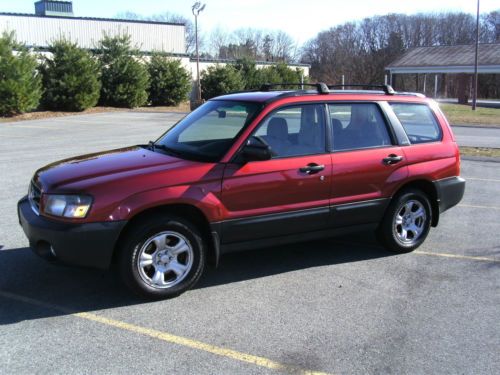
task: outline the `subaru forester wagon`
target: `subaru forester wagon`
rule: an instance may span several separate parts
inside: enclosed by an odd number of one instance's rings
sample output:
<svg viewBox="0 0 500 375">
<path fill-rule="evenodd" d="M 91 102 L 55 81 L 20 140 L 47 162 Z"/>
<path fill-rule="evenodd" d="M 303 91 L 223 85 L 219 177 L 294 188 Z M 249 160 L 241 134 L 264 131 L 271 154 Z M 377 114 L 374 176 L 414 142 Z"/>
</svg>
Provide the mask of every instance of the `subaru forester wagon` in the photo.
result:
<svg viewBox="0 0 500 375">
<path fill-rule="evenodd" d="M 176 296 L 194 286 L 208 262 L 217 265 L 221 255 L 228 252 L 322 238 L 364 230 L 374 230 L 383 247 L 396 252 L 409 252 L 421 245 L 432 227 L 437 226 L 441 213 L 458 203 L 463 197 L 466 182 L 460 177 L 460 155 L 454 136 L 446 119 L 435 102 L 419 94 L 395 92 L 389 85 L 372 87 L 368 90 L 346 90 L 317 83 L 309 90 L 274 89 L 270 84 L 257 91 L 224 95 L 208 101 L 180 121 L 152 143 L 71 158 L 44 167 L 36 172 L 29 186 L 29 194 L 18 202 L 19 221 L 35 253 L 45 258 L 68 264 L 104 268 L 116 264 L 125 283 L 135 292 L 148 298 L 164 298 Z"/>
</svg>

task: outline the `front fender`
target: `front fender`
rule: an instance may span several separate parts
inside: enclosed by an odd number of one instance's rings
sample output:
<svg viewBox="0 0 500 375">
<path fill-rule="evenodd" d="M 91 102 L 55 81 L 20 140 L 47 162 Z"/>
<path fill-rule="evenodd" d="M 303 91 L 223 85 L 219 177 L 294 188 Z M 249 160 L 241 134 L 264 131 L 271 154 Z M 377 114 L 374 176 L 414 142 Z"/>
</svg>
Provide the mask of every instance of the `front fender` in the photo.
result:
<svg viewBox="0 0 500 375">
<path fill-rule="evenodd" d="M 129 220 L 142 211 L 152 208 L 172 204 L 186 204 L 194 206 L 201 210 L 209 222 L 212 222 L 221 220 L 221 204 L 218 196 L 220 191 L 220 183 L 218 189 L 210 189 L 210 186 L 202 185 L 181 186 L 167 187 L 143 192 L 132 195 L 121 202 L 112 212 L 109 217 L 110 220 Z"/>
</svg>

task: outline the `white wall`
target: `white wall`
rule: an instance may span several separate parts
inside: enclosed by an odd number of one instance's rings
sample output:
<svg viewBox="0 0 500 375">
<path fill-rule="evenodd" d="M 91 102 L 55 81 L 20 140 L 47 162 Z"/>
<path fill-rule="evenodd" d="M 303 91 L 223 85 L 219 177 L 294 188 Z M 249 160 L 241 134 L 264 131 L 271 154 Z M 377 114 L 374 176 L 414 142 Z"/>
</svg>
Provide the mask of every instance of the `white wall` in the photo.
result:
<svg viewBox="0 0 500 375">
<path fill-rule="evenodd" d="M 199 65 L 200 67 L 200 75 L 210 67 L 218 65 L 225 66 L 227 63 L 223 61 L 221 62 L 209 61 L 211 62 L 204 61 L 200 61 Z M 299 68 L 302 72 L 304 77 L 308 77 L 309 73 L 310 67 L 306 65 L 287 64 L 291 69 Z M 196 61 L 193 59 L 190 64 L 189 71 L 190 69 L 194 81 L 197 79 Z M 255 67 L 259 69 L 273 65 L 271 64 L 261 64 L 257 63 Z"/>
<path fill-rule="evenodd" d="M 4 31 L 15 31 L 17 40 L 29 46 L 40 47 L 46 47 L 53 41 L 63 37 L 77 43 L 80 47 L 90 49 L 95 48 L 105 32 L 111 35 L 130 34 L 132 45 L 137 47 L 142 51 L 161 51 L 170 53 L 185 54 L 185 25 L 179 25 L 131 22 L 123 21 L 51 17 L 40 17 L 32 15 L 10 15 L 0 14 L 0 33 Z"/>
</svg>

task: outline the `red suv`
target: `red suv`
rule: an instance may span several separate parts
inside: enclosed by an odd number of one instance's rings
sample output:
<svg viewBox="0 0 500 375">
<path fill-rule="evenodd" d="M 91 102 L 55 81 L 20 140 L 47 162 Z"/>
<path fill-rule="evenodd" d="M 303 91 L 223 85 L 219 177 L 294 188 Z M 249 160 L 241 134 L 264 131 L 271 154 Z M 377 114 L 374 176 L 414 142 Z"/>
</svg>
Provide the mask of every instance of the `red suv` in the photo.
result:
<svg viewBox="0 0 500 375">
<path fill-rule="evenodd" d="M 431 226 L 437 226 L 440 213 L 458 203 L 464 195 L 465 181 L 459 177 L 460 165 L 459 151 L 450 127 L 436 103 L 418 94 L 394 92 L 390 86 L 378 86 L 371 90 L 345 90 L 323 84 L 312 84 L 313 90 L 289 90 L 273 91 L 269 84 L 259 91 L 224 95 L 208 101 L 171 128 L 155 142 L 63 160 L 38 170 L 30 184 L 28 196 L 21 199 L 18 205 L 19 220 L 33 250 L 41 256 L 69 264 L 105 268 L 116 262 L 125 283 L 134 291 L 150 298 L 163 298 L 178 295 L 193 286 L 201 276 L 206 262 L 217 264 L 220 256 L 227 252 L 327 237 L 367 229 L 374 229 L 383 245 L 389 250 L 400 252 L 412 251 L 424 242 Z"/>
</svg>

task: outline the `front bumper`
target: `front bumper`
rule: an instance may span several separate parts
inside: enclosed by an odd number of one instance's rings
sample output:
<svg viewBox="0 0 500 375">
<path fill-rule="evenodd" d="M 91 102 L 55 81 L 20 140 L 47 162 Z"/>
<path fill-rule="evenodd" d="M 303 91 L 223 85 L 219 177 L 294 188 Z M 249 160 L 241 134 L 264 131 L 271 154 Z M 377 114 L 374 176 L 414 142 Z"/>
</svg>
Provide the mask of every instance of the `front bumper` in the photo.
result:
<svg viewBox="0 0 500 375">
<path fill-rule="evenodd" d="M 54 221 L 34 213 L 30 206 L 28 199 L 24 197 L 18 203 L 18 212 L 19 222 L 29 241 L 31 249 L 37 254 L 48 260 L 56 260 L 66 264 L 105 269 L 110 265 L 115 245 L 121 231 L 126 223 L 126 221 L 91 223 L 67 223 Z"/>
<path fill-rule="evenodd" d="M 439 207 L 439 213 L 443 212 L 452 207 L 456 205 L 462 200 L 465 191 L 465 187 L 466 181 L 462 178 L 458 176 L 440 180 L 433 182 L 436 188 Z"/>
</svg>

